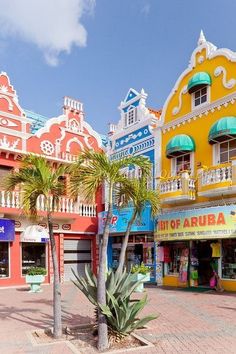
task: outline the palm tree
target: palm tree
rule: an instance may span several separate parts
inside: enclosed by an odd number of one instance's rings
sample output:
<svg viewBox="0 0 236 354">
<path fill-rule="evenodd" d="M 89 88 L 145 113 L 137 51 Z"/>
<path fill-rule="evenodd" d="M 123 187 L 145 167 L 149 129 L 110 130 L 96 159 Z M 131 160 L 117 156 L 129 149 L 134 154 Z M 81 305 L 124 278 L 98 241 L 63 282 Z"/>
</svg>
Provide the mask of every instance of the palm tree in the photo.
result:
<svg viewBox="0 0 236 354">
<path fill-rule="evenodd" d="M 148 189 L 147 186 L 147 182 L 146 178 L 142 175 L 140 179 L 134 179 L 130 180 L 128 186 L 122 186 L 119 191 L 117 196 L 120 201 L 120 206 L 128 206 L 133 207 L 133 212 L 131 217 L 128 223 L 124 238 L 122 243 L 120 255 L 119 260 L 119 264 L 117 270 L 118 273 L 122 273 L 124 266 L 125 260 L 125 256 L 131 229 L 136 217 L 141 216 L 142 212 L 146 206 L 150 206 L 152 211 L 152 216 L 155 216 L 159 212 L 160 204 L 159 196 L 157 191 Z"/>
<path fill-rule="evenodd" d="M 44 196 L 44 201 L 49 233 L 54 275 L 53 282 L 53 318 L 54 322 L 53 327 L 53 334 L 55 338 L 59 338 L 62 334 L 61 303 L 61 287 L 60 283 L 58 262 L 55 239 L 53 232 L 53 212 L 58 203 L 60 196 L 64 194 L 65 186 L 61 177 L 65 175 L 66 167 L 60 166 L 56 169 L 52 169 L 48 161 L 44 157 L 40 157 L 33 155 L 28 155 L 23 159 L 21 168 L 8 176 L 5 182 L 5 188 L 9 191 L 13 191 L 18 185 L 20 188 L 23 211 L 32 218 L 37 218 L 37 201 L 39 196 Z"/>
<path fill-rule="evenodd" d="M 78 161 L 74 163 L 72 170 L 71 183 L 71 191 L 73 195 L 83 195 L 85 199 L 91 200 L 99 190 L 106 185 L 108 190 L 107 213 L 103 234 L 99 250 L 99 266 L 97 284 L 97 302 L 101 305 L 106 305 L 106 278 L 107 256 L 107 249 L 110 223 L 112 218 L 113 204 L 113 193 L 118 190 L 123 184 L 127 185 L 127 179 L 122 169 L 131 165 L 138 165 L 143 175 L 148 175 L 150 170 L 150 163 L 145 157 L 128 157 L 118 161 L 111 161 L 107 155 L 103 152 L 96 152 L 87 150 L 81 154 Z M 108 348 L 108 329 L 105 315 L 99 310 L 98 313 L 98 346 L 99 352 Z"/>
</svg>

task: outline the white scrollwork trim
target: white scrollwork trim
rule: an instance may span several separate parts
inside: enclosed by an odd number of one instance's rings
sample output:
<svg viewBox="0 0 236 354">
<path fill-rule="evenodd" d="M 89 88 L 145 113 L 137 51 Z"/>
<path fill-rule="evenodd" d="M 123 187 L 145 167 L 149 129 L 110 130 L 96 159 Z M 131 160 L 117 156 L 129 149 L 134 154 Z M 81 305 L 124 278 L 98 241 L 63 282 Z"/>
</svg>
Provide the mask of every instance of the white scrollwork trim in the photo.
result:
<svg viewBox="0 0 236 354">
<path fill-rule="evenodd" d="M 45 140 L 41 142 L 40 145 L 41 151 L 46 155 L 51 155 L 53 154 L 55 149 L 54 148 L 53 144 L 49 141 L 47 140 Z"/>
<path fill-rule="evenodd" d="M 217 77 L 221 75 L 222 73 L 223 75 L 222 82 L 224 87 L 228 89 L 229 89 L 233 88 L 236 84 L 236 79 L 232 78 L 231 79 L 227 81 L 226 78 L 227 73 L 226 69 L 222 66 L 218 66 L 215 70 L 214 72 L 214 76 Z"/>
<path fill-rule="evenodd" d="M 174 115 L 178 114 L 182 106 L 182 95 L 187 93 L 187 85 L 185 85 L 180 92 L 179 96 L 178 105 L 179 106 L 174 107 L 174 109 L 172 111 L 173 115 Z"/>
</svg>

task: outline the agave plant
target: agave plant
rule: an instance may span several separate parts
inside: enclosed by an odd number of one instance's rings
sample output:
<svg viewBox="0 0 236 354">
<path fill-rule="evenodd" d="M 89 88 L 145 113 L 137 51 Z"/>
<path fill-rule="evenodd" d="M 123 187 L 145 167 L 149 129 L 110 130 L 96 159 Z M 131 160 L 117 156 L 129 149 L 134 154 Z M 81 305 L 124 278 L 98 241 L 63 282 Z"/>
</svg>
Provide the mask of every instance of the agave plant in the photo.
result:
<svg viewBox="0 0 236 354">
<path fill-rule="evenodd" d="M 135 275 L 126 272 L 125 270 L 121 273 L 115 272 L 111 270 L 107 273 L 106 284 L 106 297 L 107 303 L 105 306 L 97 303 L 97 279 L 89 267 L 85 267 L 85 277 L 79 276 L 74 273 L 76 280 L 72 282 L 79 288 L 96 308 L 101 310 L 106 317 L 109 329 L 109 335 L 117 339 L 121 339 L 135 330 L 135 329 L 143 327 L 146 323 L 158 317 L 154 315 L 146 316 L 140 319 L 138 316 L 140 312 L 147 303 L 147 295 L 140 300 L 131 301 L 131 296 L 135 289 L 141 282 L 135 280 Z"/>
</svg>

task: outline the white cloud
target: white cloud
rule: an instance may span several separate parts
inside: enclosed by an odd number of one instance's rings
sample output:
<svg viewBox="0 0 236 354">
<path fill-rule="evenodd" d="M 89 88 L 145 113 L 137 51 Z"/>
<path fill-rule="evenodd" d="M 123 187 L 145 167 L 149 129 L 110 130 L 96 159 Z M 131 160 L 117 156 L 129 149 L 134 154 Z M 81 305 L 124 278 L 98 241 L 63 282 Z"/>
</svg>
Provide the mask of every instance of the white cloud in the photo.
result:
<svg viewBox="0 0 236 354">
<path fill-rule="evenodd" d="M 82 47 L 86 46 L 87 34 L 85 27 L 81 23 L 81 18 L 84 13 L 92 13 L 95 5 L 96 0 L 0 0 L 0 36 L 5 39 L 9 36 L 17 37 L 24 41 L 33 43 L 43 52 L 45 59 L 49 65 L 56 66 L 58 63 L 58 57 L 61 52 L 71 53 L 72 46 Z"/>
</svg>

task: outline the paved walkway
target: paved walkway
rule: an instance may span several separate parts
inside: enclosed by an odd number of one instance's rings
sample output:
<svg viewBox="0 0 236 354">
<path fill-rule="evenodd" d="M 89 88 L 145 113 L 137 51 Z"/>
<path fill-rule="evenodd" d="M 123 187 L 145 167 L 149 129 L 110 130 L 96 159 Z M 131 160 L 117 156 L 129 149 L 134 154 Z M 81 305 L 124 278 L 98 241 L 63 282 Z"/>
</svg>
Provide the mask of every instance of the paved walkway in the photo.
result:
<svg viewBox="0 0 236 354">
<path fill-rule="evenodd" d="M 196 293 L 174 290 L 152 288 L 148 288 L 149 303 L 144 312 L 149 313 L 159 313 L 159 317 L 150 323 L 148 328 L 138 332 L 155 346 L 147 348 L 140 351 L 135 349 L 135 354 L 149 353 L 236 353 L 236 294 Z M 0 289 L 0 354 L 27 353 L 54 354 L 70 354 L 76 352 L 64 343 L 42 346 L 34 346 L 29 338 L 28 332 L 38 328 L 46 328 L 52 325 L 52 305 L 51 301 L 52 291 L 51 286 L 44 286 L 41 294 L 31 294 L 24 288 Z M 93 308 L 85 297 L 71 284 L 64 284 L 62 289 L 63 303 L 63 322 L 69 325 L 74 325 L 80 323 L 87 323 L 93 319 Z"/>
</svg>

